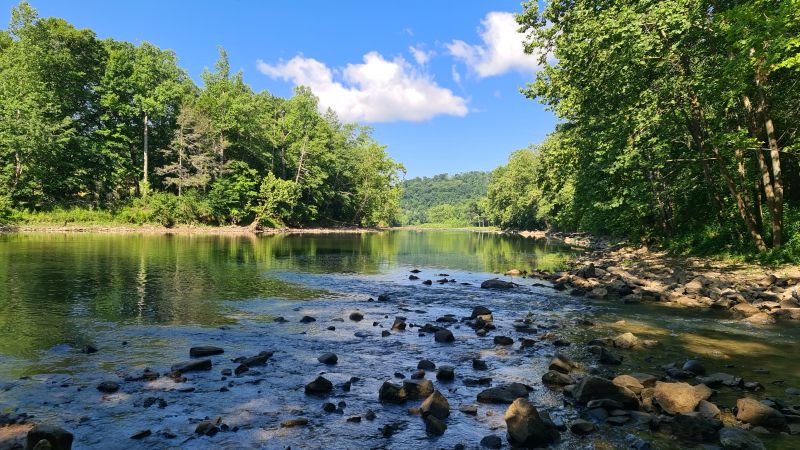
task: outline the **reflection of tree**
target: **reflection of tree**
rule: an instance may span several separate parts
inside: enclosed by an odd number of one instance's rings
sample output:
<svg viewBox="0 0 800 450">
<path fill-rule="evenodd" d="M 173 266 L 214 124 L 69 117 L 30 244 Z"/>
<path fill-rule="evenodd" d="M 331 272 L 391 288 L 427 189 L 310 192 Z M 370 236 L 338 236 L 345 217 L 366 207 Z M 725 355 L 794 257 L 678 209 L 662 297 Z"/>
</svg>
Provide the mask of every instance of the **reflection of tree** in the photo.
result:
<svg viewBox="0 0 800 450">
<path fill-rule="evenodd" d="M 256 236 L 236 236 L 72 234 L 0 234 L 0 341 L 0 354 L 28 355 L 36 350 L 67 342 L 79 345 L 90 339 L 91 324 L 98 321 L 144 324 L 192 324 L 213 325 L 227 322 L 220 301 L 265 298 L 305 299 L 317 297 L 322 293 L 269 276 L 270 271 L 325 273 L 353 272 L 367 274 L 384 272 L 399 265 L 428 266 L 470 271 L 502 271 L 512 268 L 551 267 L 560 264 L 566 256 L 562 249 L 542 242 L 512 236 L 459 232 L 401 232 L 384 233 Z"/>
</svg>

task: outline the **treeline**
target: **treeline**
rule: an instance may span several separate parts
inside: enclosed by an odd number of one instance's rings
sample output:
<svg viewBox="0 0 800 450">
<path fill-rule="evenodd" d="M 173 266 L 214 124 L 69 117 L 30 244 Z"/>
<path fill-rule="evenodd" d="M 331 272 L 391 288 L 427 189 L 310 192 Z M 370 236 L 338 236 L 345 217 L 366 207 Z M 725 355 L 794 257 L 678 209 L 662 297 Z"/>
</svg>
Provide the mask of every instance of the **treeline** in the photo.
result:
<svg viewBox="0 0 800 450">
<path fill-rule="evenodd" d="M 490 209 L 496 210 L 503 226 L 535 226 L 613 234 L 663 242 L 684 249 L 714 251 L 779 251 L 800 256 L 800 175 L 798 171 L 798 128 L 800 124 L 800 0 L 769 0 L 727 1 L 712 0 L 622 1 L 581 0 L 549 3 L 541 12 L 536 1 L 528 2 L 517 19 L 527 37 L 526 51 L 542 55 L 543 68 L 524 93 L 532 99 L 539 99 L 562 120 L 557 129 L 542 145 L 513 154 L 508 166 L 496 172 L 489 190 Z"/>
<path fill-rule="evenodd" d="M 0 32 L 0 223 L 27 212 L 68 208 L 102 210 L 132 222 L 243 224 L 283 225 L 326 224 L 378 225 L 393 223 L 398 210 L 401 165 L 391 160 L 367 127 L 341 123 L 332 110 L 320 115 L 317 100 L 309 90 L 300 87 L 289 100 L 253 90 L 243 81 L 241 72 L 232 74 L 224 50 L 215 66 L 201 75 L 202 86 L 196 86 L 172 53 L 145 42 L 138 45 L 111 39 L 101 40 L 89 29 L 80 30 L 59 18 L 41 18 L 25 1 L 13 9 L 9 29 Z"/>
<path fill-rule="evenodd" d="M 441 174 L 430 177 L 420 177 L 404 180 L 402 184 L 402 193 L 400 203 L 401 209 L 400 222 L 405 225 L 434 224 L 453 226 L 484 226 L 489 224 L 486 209 L 487 205 L 485 197 L 488 187 L 490 176 L 489 172 L 472 171 L 453 175 Z"/>
</svg>

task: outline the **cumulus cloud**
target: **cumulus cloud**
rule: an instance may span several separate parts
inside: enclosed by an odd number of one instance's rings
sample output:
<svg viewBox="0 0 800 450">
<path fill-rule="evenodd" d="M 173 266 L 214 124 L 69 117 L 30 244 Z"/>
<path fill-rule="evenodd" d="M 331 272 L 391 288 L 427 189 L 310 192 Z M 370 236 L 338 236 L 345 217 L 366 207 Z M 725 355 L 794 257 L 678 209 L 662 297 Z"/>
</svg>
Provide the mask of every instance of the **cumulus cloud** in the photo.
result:
<svg viewBox="0 0 800 450">
<path fill-rule="evenodd" d="M 468 111 L 465 98 L 454 95 L 451 90 L 441 87 L 428 75 L 418 70 L 401 57 L 388 60 L 375 51 L 363 56 L 363 64 L 349 64 L 342 69 L 334 71 L 322 62 L 299 55 L 287 61 L 281 61 L 273 65 L 260 60 L 256 64 L 262 73 L 273 78 L 289 81 L 296 85 L 307 85 L 319 99 L 321 111 L 331 107 L 343 121 L 383 122 L 402 121 L 423 121 L 439 115 L 465 116 Z"/>
<path fill-rule="evenodd" d="M 481 78 L 498 75 L 512 70 L 516 70 L 529 73 L 539 69 L 538 56 L 525 54 L 523 50 L 523 34 L 516 31 L 519 27 L 512 13 L 506 12 L 489 12 L 481 22 L 482 26 L 480 34 L 483 43 L 473 45 L 460 40 L 454 40 L 446 45 L 449 54 L 465 63 Z"/>
<path fill-rule="evenodd" d="M 434 55 L 434 51 L 425 51 L 424 49 L 415 47 L 410 45 L 409 50 L 416 62 L 420 65 L 425 65 Z"/>
</svg>

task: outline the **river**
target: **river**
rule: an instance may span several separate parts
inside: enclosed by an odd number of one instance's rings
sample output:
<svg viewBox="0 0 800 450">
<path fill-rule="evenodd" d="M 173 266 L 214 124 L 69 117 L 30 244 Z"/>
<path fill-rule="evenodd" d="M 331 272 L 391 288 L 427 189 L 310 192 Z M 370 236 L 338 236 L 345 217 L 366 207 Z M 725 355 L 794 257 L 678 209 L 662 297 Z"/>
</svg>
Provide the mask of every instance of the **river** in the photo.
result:
<svg viewBox="0 0 800 450">
<path fill-rule="evenodd" d="M 556 270 L 579 250 L 554 242 L 499 234 L 452 231 L 389 231 L 381 233 L 247 236 L 50 233 L 0 234 L 0 413 L 25 413 L 73 432 L 77 449 L 154 448 L 454 448 L 458 443 L 473 449 L 486 434 L 505 437 L 504 406 L 479 404 L 477 416 L 461 413 L 458 406 L 476 404 L 475 395 L 485 388 L 474 381 L 488 375 L 493 385 L 516 381 L 532 386 L 531 400 L 557 422 L 568 423 L 579 414 L 564 402 L 561 392 L 544 386 L 540 380 L 555 349 L 549 340 L 516 332 L 514 320 L 527 318 L 539 331 L 572 343 L 564 352 L 577 351 L 587 339 L 628 331 L 660 342 L 659 349 L 627 353 L 622 370 L 660 374 L 659 365 L 699 356 L 710 371 L 726 371 L 763 384 L 766 390 L 756 395 L 796 401 L 785 389 L 800 386 L 799 331 L 791 326 L 752 327 L 711 311 L 668 308 L 658 305 L 623 305 L 572 297 L 535 278 L 513 277 L 519 287 L 505 291 L 479 289 L 480 283 L 512 268 Z M 379 404 L 377 392 L 383 382 L 411 376 L 421 359 L 455 367 L 456 380 L 447 382 L 428 376 L 448 399 L 452 410 L 443 436 L 429 436 L 421 419 L 407 412 L 419 402 L 396 405 Z M 468 316 L 476 304 L 491 308 L 498 331 L 479 338 L 471 328 L 453 323 L 454 344 L 441 344 L 413 329 L 382 336 L 400 314 L 411 324 L 436 323 L 436 318 Z M 658 448 L 685 448 L 671 438 L 644 429 L 605 426 L 586 439 L 562 432 L 561 448 L 623 448 L 643 440 Z M 188 380 L 179 384 L 164 376 L 152 381 L 123 381 L 147 368 L 165 374 L 173 363 L 188 360 L 190 346 L 219 345 L 226 353 L 212 357 L 212 371 L 187 374 Z M 255 355 L 262 351 L 274 352 L 268 363 L 237 376 L 223 376 L 220 371 L 237 367 L 232 358 Z M 304 394 L 303 386 L 322 373 L 336 388 L 325 399 Z M 230 429 L 209 437 L 193 433 L 200 420 L 219 417 Z M 492 335 L 538 338 L 534 346 L 524 349 L 494 345 Z M 764 442 L 773 448 L 797 448 L 797 438 L 766 436 Z M 721 407 L 735 405 L 736 394 L 723 391 L 713 398 Z M 120 383 L 120 391 L 105 395 L 95 388 L 102 380 Z M 327 367 L 316 360 L 323 352 L 336 352 L 339 364 Z M 286 428 L 280 423 L 292 418 L 307 418 L 308 425 Z M 325 402 L 344 402 L 339 414 L 322 411 Z M 472 369 L 473 357 L 487 361 L 489 371 Z M 587 318 L 597 324 L 587 329 L 574 324 L 576 318 Z M 398 427 L 390 438 L 378 430 L 389 423 Z M 365 316 L 361 321 L 349 320 L 349 313 L 358 310 Z M 146 429 L 152 434 L 136 441 L 129 437 Z M 408 279 L 413 269 L 421 270 L 418 280 Z M 302 316 L 314 316 L 315 322 L 300 323 Z M 83 353 L 85 346 L 97 347 L 97 353 Z M 342 388 L 354 376 L 349 392 Z"/>
</svg>

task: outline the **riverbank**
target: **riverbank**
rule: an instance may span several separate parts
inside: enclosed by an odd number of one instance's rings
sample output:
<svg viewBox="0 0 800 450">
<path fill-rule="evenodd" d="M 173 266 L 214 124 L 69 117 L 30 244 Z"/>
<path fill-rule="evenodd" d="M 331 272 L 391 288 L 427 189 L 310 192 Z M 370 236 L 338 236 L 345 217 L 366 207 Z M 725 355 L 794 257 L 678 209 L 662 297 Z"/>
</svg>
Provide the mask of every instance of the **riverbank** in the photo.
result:
<svg viewBox="0 0 800 450">
<path fill-rule="evenodd" d="M 797 290 L 800 279 L 800 267 L 792 265 L 769 267 L 751 263 L 734 262 L 722 259 L 676 256 L 664 251 L 654 251 L 644 248 L 635 248 L 607 244 L 591 249 L 569 261 L 570 270 L 551 273 L 542 272 L 530 274 L 548 280 L 556 290 L 567 291 L 573 296 L 616 301 L 624 304 L 643 303 L 659 303 L 671 307 L 710 308 L 729 312 L 731 317 L 759 325 L 773 324 L 780 320 L 800 321 L 800 295 Z"/>
<path fill-rule="evenodd" d="M 0 226 L 0 233 L 106 233 L 117 234 L 136 233 L 140 234 L 221 235 L 256 235 L 261 234 L 265 235 L 284 234 L 355 234 L 377 232 L 385 230 L 381 228 L 344 227 L 338 228 L 313 227 L 309 228 L 272 228 L 266 229 L 247 226 L 220 226 L 180 225 L 169 227 L 149 224 L 137 225 L 99 225 L 71 224 L 63 225 L 41 224 L 32 224 L 30 225 L 20 225 Z"/>
</svg>

